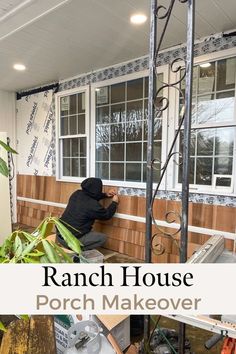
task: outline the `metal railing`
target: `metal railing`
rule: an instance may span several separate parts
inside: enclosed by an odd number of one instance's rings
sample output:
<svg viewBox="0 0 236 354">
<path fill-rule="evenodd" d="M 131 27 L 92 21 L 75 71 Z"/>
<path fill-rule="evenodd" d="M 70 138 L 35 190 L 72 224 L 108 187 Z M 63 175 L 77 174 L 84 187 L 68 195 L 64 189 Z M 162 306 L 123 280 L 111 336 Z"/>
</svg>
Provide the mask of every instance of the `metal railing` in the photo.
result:
<svg viewBox="0 0 236 354">
<path fill-rule="evenodd" d="M 147 154 L 147 171 L 146 194 L 146 246 L 145 261 L 151 263 L 152 252 L 158 255 L 165 253 L 165 247 L 163 242 L 163 238 L 170 238 L 178 245 L 180 263 L 185 263 L 187 259 L 188 225 L 189 195 L 189 167 L 191 124 L 192 90 L 194 44 L 195 4 L 195 0 L 170 0 L 169 8 L 158 3 L 157 0 L 151 0 L 150 28 L 149 80 L 148 111 L 148 131 Z M 156 64 L 159 52 L 161 48 L 173 11 L 174 6 L 176 2 L 186 3 L 188 8 L 187 17 L 187 52 L 186 57 L 174 59 L 170 65 L 170 71 L 180 74 L 180 78 L 174 82 L 163 82 L 160 88 L 156 90 L 157 71 Z M 169 98 L 164 96 L 157 103 L 157 98 L 165 88 L 178 90 L 179 94 L 185 101 L 184 108 L 179 118 L 179 124 L 177 128 L 165 162 L 162 165 L 160 177 L 155 190 L 153 192 L 153 170 L 156 162 L 161 162 L 153 155 L 154 127 L 154 118 L 161 116 L 163 111 L 167 110 L 169 106 Z M 179 155 L 179 160 L 182 160 L 182 212 L 168 211 L 165 216 L 167 223 L 174 223 L 178 218 L 180 227 L 172 233 L 168 232 L 157 224 L 154 217 L 154 202 L 170 161 L 174 155 Z M 184 353 L 185 333 L 185 324 L 180 322 L 179 333 L 179 353 Z M 183 155 L 176 151 L 176 146 L 182 125 L 184 125 L 183 144 Z M 150 317 L 145 315 L 144 332 L 145 338 L 148 338 L 150 331 Z M 185 97 L 179 85 L 185 79 Z M 175 64 L 180 61 L 185 61 L 185 67 Z M 163 29 L 159 32 L 159 23 L 164 21 Z M 180 232 L 180 244 L 178 241 L 177 236 Z"/>
</svg>

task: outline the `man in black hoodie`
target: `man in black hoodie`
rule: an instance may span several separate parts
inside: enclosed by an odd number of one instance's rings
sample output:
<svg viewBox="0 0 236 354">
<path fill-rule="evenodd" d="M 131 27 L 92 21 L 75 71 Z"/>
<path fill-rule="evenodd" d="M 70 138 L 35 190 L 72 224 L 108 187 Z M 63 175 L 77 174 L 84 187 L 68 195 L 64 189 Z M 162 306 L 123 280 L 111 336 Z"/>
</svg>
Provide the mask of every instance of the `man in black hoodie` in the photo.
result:
<svg viewBox="0 0 236 354">
<path fill-rule="evenodd" d="M 92 231 L 92 226 L 96 219 L 101 220 L 108 220 L 115 214 L 118 203 L 118 197 L 112 189 L 107 193 L 102 193 L 102 187 L 103 187 L 101 179 L 97 178 L 86 178 L 81 185 L 82 190 L 77 190 L 70 196 L 68 204 L 60 219 L 72 233 L 76 237 L 80 240 L 83 245 L 83 250 L 90 250 L 102 246 L 106 240 L 106 235 L 100 232 Z M 112 203 L 105 209 L 98 201 L 108 197 L 112 197 Z M 57 232 L 57 240 L 63 247 L 68 247 L 58 231 Z"/>
</svg>

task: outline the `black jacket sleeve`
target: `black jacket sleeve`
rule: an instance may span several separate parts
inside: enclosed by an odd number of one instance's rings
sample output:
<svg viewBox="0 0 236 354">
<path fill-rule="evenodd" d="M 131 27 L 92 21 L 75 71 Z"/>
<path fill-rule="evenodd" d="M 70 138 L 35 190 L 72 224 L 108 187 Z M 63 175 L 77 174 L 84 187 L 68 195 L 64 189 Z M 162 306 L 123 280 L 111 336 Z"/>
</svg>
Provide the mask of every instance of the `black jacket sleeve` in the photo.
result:
<svg viewBox="0 0 236 354">
<path fill-rule="evenodd" d="M 98 203 L 97 202 L 92 211 L 91 209 L 89 213 L 91 218 L 96 219 L 103 220 L 107 220 L 111 218 L 115 213 L 117 208 L 117 203 L 113 201 L 112 202 L 107 208 L 105 208 L 100 204 Z"/>
</svg>

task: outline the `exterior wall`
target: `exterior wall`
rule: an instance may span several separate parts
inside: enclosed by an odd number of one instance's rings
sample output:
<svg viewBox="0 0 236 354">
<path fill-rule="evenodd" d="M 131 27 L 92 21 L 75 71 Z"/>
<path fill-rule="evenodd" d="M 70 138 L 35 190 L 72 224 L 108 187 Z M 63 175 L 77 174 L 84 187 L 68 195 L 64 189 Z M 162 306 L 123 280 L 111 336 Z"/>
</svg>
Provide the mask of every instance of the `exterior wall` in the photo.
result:
<svg viewBox="0 0 236 354">
<path fill-rule="evenodd" d="M 18 177 L 18 196 L 22 199 L 18 201 L 18 220 L 22 223 L 36 227 L 44 217 L 51 215 L 56 216 L 60 216 L 63 211 L 63 207 L 57 205 L 66 204 L 71 193 L 80 187 L 79 184 L 64 182 L 57 182 L 54 177 L 22 175 Z M 145 223 L 138 221 L 140 217 L 145 217 L 145 205 L 146 201 L 144 196 L 124 195 L 119 189 L 120 203 L 118 207 L 118 216 L 107 222 L 96 222 L 95 228 L 100 231 L 106 233 L 108 237 L 105 247 L 118 252 L 123 253 L 144 260 L 145 230 Z M 190 204 L 190 213 L 189 217 L 190 225 L 199 228 L 212 229 L 230 233 L 234 233 L 235 229 L 236 206 L 216 205 L 199 203 L 193 200 Z M 170 211 L 179 212 L 181 207 L 181 201 L 167 199 L 156 199 L 154 205 L 154 217 L 159 221 L 164 221 L 166 212 Z M 159 256 L 153 255 L 152 262 L 178 262 L 178 249 L 175 243 L 169 237 L 161 240 L 165 247 L 165 253 Z M 201 233 L 201 229 L 189 233 L 188 256 L 190 256 L 194 250 L 206 241 L 210 237 Z M 233 240 L 225 240 L 225 246 L 232 251 L 233 245 Z M 56 205 L 47 205 L 46 201 L 56 203 Z M 120 213 L 126 215 L 127 219 L 120 217 Z M 166 231 L 173 232 L 171 228 L 165 228 Z M 32 201 L 23 200 L 29 197 Z M 37 203 L 37 201 L 44 201 L 44 203 Z M 153 233 L 157 232 L 154 226 Z M 109 188 L 105 186 L 105 191 Z"/>
<path fill-rule="evenodd" d="M 57 206 L 50 206 L 43 203 L 35 203 L 21 198 L 27 198 L 58 203 L 66 203 L 70 194 L 80 186 L 76 183 L 57 182 L 55 178 L 55 114 L 52 118 L 52 138 L 51 147 L 53 151 L 52 177 L 18 175 L 18 196 L 22 200 L 18 200 L 18 221 L 36 227 L 42 219 L 51 213 L 60 216 L 63 209 Z M 138 217 L 145 217 L 145 189 L 118 187 L 118 192 L 121 201 L 119 206 L 118 213 L 123 214 L 129 217 L 115 217 L 111 221 L 104 223 L 96 223 L 96 228 L 106 233 L 108 237 L 106 247 L 144 260 L 145 223 L 139 221 Z M 204 243 L 209 238 L 200 228 L 212 229 L 232 234 L 228 235 L 231 239 L 235 230 L 236 204 L 236 197 L 191 193 L 190 198 L 190 225 L 198 227 L 197 231 L 189 233 L 189 255 L 199 245 Z M 116 66 L 90 73 L 60 83 L 59 91 L 66 90 L 137 72 L 142 71 L 148 68 L 148 56 Z M 181 206 L 181 193 L 169 191 L 159 191 L 155 203 L 155 216 L 160 221 L 164 221 L 166 211 L 179 211 Z M 195 46 L 195 57 L 205 54 L 236 47 L 236 37 L 229 37 L 213 36 Z M 170 238 L 164 241 L 166 248 L 166 253 L 160 256 L 153 256 L 153 261 L 164 262 L 178 262 L 178 250 L 175 243 Z M 157 65 L 169 64 L 174 59 L 185 55 L 187 49 L 183 46 L 176 49 L 160 53 L 158 58 Z M 226 240 L 226 247 L 232 249 L 233 240 Z M 55 112 L 54 97 L 52 103 L 52 111 Z M 137 218 L 131 218 L 127 220 L 131 215 Z"/>
</svg>

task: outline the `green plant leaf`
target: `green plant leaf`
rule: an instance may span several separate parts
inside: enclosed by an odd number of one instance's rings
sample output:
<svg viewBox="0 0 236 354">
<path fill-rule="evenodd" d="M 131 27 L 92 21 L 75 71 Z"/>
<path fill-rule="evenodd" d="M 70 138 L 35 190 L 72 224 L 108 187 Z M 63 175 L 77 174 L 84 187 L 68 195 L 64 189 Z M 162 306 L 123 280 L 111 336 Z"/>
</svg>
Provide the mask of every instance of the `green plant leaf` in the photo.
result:
<svg viewBox="0 0 236 354">
<path fill-rule="evenodd" d="M 29 315 L 19 315 L 20 318 L 24 320 L 29 320 L 30 319 Z"/>
<path fill-rule="evenodd" d="M 22 253 L 22 257 L 26 256 L 27 254 L 31 253 L 31 252 L 35 247 L 39 241 L 38 239 L 34 239 L 30 244 L 29 243 L 27 247 L 26 247 Z"/>
<path fill-rule="evenodd" d="M 9 253 L 12 247 L 12 244 L 10 240 L 8 239 L 6 239 L 0 248 L 0 257 L 4 257 L 8 256 Z"/>
<path fill-rule="evenodd" d="M 45 238 L 52 234 L 53 233 L 52 230 L 53 232 L 54 223 L 51 221 L 49 221 L 46 226 L 46 230 L 45 230 L 43 238 L 44 236 Z"/>
<path fill-rule="evenodd" d="M 22 242 L 19 236 L 16 236 L 14 244 L 14 249 L 15 257 L 18 258 L 21 256 L 23 249 Z"/>
<path fill-rule="evenodd" d="M 7 329 L 1 321 L 0 322 L 0 330 L 6 332 L 7 332 Z"/>
<path fill-rule="evenodd" d="M 31 235 L 31 234 L 24 231 L 20 231 L 20 235 L 21 233 L 26 240 L 31 242 L 32 241 L 36 239 L 36 237 Z"/>
<path fill-rule="evenodd" d="M 50 263 L 50 262 L 47 256 L 45 255 L 41 257 L 40 258 L 40 263 Z"/>
<path fill-rule="evenodd" d="M 20 231 L 19 230 L 15 230 L 17 231 L 14 231 L 9 235 L 8 240 L 10 241 L 14 241 L 15 238 L 18 234 L 19 236 Z"/>
<path fill-rule="evenodd" d="M 42 252 L 40 252 L 40 251 L 36 249 L 34 253 L 28 253 L 29 256 L 34 257 L 41 257 L 46 254 Z"/>
<path fill-rule="evenodd" d="M 0 156 L 0 174 L 5 175 L 3 176 L 8 177 L 9 175 L 9 171 L 6 163 Z"/>
<path fill-rule="evenodd" d="M 22 262 L 29 263 L 40 263 L 40 259 L 34 258 L 27 256 L 25 256 L 22 260 Z"/>
<path fill-rule="evenodd" d="M 46 255 L 48 258 L 51 264 L 52 263 L 60 263 L 60 259 L 58 255 L 50 243 L 46 240 L 42 240 L 43 247 L 45 251 Z"/>
<path fill-rule="evenodd" d="M 54 221 L 60 233 L 60 234 L 67 244 L 72 250 L 78 254 L 82 253 L 81 252 L 81 244 L 79 240 L 59 221 L 56 217 Z"/>
<path fill-rule="evenodd" d="M 52 240 L 51 243 L 53 246 L 62 257 L 67 263 L 73 263 L 73 261 L 72 256 L 71 256 L 67 253 L 59 246 L 54 242 Z"/>
<path fill-rule="evenodd" d="M 45 238 L 52 234 L 54 223 L 54 222 L 51 217 L 47 217 L 46 219 L 42 221 L 38 227 L 36 228 L 35 232 L 39 231 L 41 237 L 44 238 Z"/>
<path fill-rule="evenodd" d="M 1 146 L 8 152 L 15 153 L 13 154 L 18 154 L 15 150 L 8 145 L 2 141 L 0 139 L 0 146 Z"/>
<path fill-rule="evenodd" d="M 55 218 L 54 216 L 54 219 L 56 219 L 60 222 L 66 227 L 77 232 L 77 233 L 81 234 L 80 230 L 77 229 L 72 226 L 63 220 L 63 221 L 59 218 Z"/>
<path fill-rule="evenodd" d="M 40 232 L 40 236 L 44 238 L 44 235 L 45 237 L 48 221 L 47 219 L 43 221 L 43 222 L 38 229 Z"/>
</svg>

